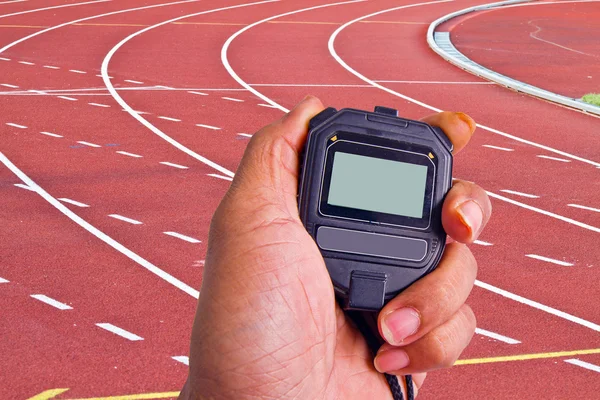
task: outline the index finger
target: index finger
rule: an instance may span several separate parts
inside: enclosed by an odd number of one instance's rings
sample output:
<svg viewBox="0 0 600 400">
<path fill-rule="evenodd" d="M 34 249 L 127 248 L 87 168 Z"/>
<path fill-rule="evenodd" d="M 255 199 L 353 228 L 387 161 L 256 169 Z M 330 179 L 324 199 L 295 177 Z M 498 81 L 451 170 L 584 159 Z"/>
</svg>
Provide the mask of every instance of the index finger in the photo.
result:
<svg viewBox="0 0 600 400">
<path fill-rule="evenodd" d="M 476 124 L 474 120 L 466 114 L 459 112 L 450 112 L 446 111 L 425 117 L 421 120 L 433 126 L 441 128 L 451 141 L 453 143 L 454 149 L 453 153 L 455 154 L 462 150 L 466 146 L 473 134 L 476 128 Z"/>
</svg>

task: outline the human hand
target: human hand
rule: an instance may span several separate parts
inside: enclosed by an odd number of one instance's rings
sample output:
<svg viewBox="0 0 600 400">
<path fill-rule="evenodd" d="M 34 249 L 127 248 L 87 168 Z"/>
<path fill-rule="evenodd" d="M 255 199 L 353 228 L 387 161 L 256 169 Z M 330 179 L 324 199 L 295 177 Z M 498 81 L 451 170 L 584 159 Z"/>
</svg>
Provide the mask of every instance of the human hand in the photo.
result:
<svg viewBox="0 0 600 400">
<path fill-rule="evenodd" d="M 463 243 L 470 243 L 477 238 L 491 214 L 491 205 L 484 191 L 472 183 L 457 180 L 445 199 L 442 218 L 445 231 L 455 240 L 448 245 L 437 269 L 414 284 L 388 303 L 381 312 L 378 319 L 380 332 L 387 341 L 378 352 L 374 362 L 365 340 L 336 304 L 332 285 L 321 254 L 299 219 L 296 196 L 300 153 L 306 138 L 309 120 L 324 108 L 315 97 L 307 97 L 284 117 L 256 133 L 250 142 L 233 181 L 212 219 L 202 287 L 192 333 L 189 377 L 180 395 L 180 399 L 337 399 L 391 399 L 391 392 L 381 371 L 398 375 L 413 374 L 416 390 L 422 385 L 427 371 L 452 365 L 471 339 L 475 328 L 475 317 L 465 301 L 474 283 L 477 267 L 471 252 Z M 467 144 L 475 128 L 475 122 L 464 114 L 444 112 L 425 118 L 426 122 L 441 127 L 453 142 L 456 154 Z"/>
</svg>

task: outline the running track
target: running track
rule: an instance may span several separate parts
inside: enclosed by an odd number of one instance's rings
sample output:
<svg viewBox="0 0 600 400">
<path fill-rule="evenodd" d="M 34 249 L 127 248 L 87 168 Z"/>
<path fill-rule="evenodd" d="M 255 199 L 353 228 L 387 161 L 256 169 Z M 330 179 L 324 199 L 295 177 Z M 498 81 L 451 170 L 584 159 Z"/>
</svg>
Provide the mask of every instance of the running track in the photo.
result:
<svg viewBox="0 0 600 400">
<path fill-rule="evenodd" d="M 185 380 L 185 362 L 197 291 L 200 286 L 209 221 L 235 170 L 250 135 L 310 92 L 335 107 L 371 108 L 377 104 L 397 107 L 405 117 L 420 118 L 437 108 L 467 112 L 488 129 L 480 128 L 469 147 L 457 157 L 455 176 L 479 183 L 494 195 L 494 217 L 479 243 L 472 246 L 480 265 L 479 282 L 470 299 L 481 330 L 461 358 L 474 363 L 431 374 L 419 398 L 594 398 L 600 388 L 600 375 L 588 365 L 600 366 L 600 308 L 597 303 L 600 218 L 598 197 L 600 156 L 597 118 L 509 91 L 480 80 L 448 64 L 428 49 L 424 38 L 429 23 L 443 15 L 484 2 L 478 1 L 432 2 L 378 0 L 338 3 L 311 0 L 250 3 L 235 1 L 190 1 L 167 5 L 165 0 L 90 3 L 31 0 L 0 4 L 0 18 L 0 58 L 2 161 L 0 172 L 2 233 L 0 283 L 3 318 L 0 398 L 25 399 L 50 389 L 70 389 L 47 393 L 46 398 L 83 398 L 141 393 L 175 394 Z M 482 363 L 492 357 L 535 354 L 549 357 L 530 360 Z M 512 19 L 529 18 L 524 6 L 511 9 Z M 481 15 L 488 19 L 499 10 Z M 465 22 L 476 25 L 478 16 Z"/>
</svg>

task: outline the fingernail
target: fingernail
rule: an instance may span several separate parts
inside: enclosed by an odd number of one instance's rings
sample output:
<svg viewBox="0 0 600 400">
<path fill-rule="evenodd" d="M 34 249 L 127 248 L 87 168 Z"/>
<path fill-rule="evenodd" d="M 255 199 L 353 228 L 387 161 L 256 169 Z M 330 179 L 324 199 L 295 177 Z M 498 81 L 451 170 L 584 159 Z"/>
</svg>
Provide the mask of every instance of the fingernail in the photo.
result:
<svg viewBox="0 0 600 400">
<path fill-rule="evenodd" d="M 401 308 L 403 309 L 395 310 L 384 318 L 382 324 L 382 332 L 387 342 L 393 345 L 400 345 L 408 337 L 416 333 L 420 325 L 420 317 L 418 312 L 412 308 Z"/>
<path fill-rule="evenodd" d="M 469 130 L 471 134 L 475 131 L 476 127 L 476 124 L 474 120 L 466 114 L 461 112 L 456 112 L 457 117 L 467 124 Z"/>
<path fill-rule="evenodd" d="M 378 353 L 374 361 L 374 365 L 377 370 L 381 373 L 396 371 L 405 368 L 409 365 L 410 361 L 408 355 L 404 350 L 398 349 L 391 349 Z"/>
<path fill-rule="evenodd" d="M 471 236 L 478 233 L 481 227 L 483 220 L 483 213 L 481 207 L 474 201 L 470 200 L 461 204 L 458 208 L 458 212 L 460 219 L 462 223 L 469 231 Z"/>
</svg>

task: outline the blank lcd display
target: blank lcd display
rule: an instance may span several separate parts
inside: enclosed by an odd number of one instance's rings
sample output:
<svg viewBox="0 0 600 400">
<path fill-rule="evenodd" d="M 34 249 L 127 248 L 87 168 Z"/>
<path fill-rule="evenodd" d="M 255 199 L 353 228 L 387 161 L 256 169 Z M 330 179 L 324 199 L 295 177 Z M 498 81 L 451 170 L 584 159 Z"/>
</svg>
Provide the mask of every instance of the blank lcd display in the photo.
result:
<svg viewBox="0 0 600 400">
<path fill-rule="evenodd" d="M 338 151 L 334 153 L 334 157 L 328 198 L 327 203 L 331 205 L 416 218 L 423 218 L 423 209 L 427 176 L 427 166 L 419 165 L 347 153 Z"/>
</svg>

